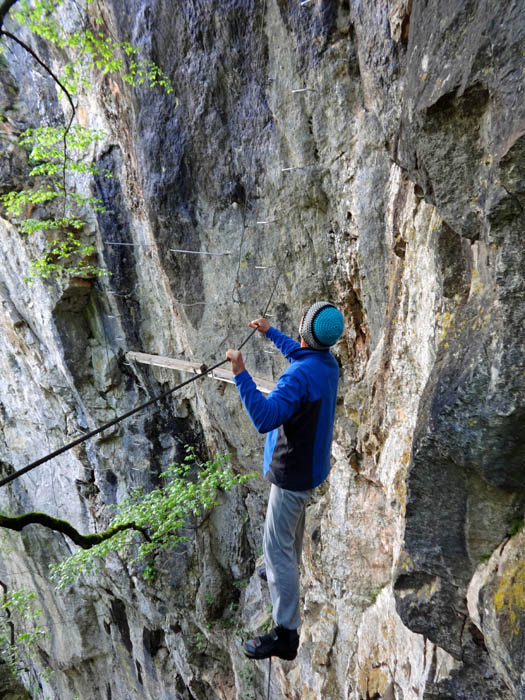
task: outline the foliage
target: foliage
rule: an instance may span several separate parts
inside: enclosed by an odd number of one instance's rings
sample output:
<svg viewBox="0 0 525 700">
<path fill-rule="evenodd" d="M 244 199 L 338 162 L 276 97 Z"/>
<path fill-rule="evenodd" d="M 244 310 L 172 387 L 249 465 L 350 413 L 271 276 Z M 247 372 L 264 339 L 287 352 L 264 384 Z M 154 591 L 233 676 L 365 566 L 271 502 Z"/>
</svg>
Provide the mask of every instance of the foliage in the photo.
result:
<svg viewBox="0 0 525 700">
<path fill-rule="evenodd" d="M 514 536 L 523 530 L 525 523 L 524 516 L 518 516 L 513 519 L 510 526 L 508 533 L 509 538 Z"/>
<path fill-rule="evenodd" d="M 22 658 L 35 655 L 37 641 L 46 635 L 41 625 L 36 622 L 42 614 L 42 610 L 35 608 L 36 593 L 20 589 L 20 590 L 8 592 L 3 595 L 0 607 L 0 662 L 7 663 L 15 676 L 22 670 Z M 20 632 L 16 629 L 29 627 L 28 631 Z"/>
<path fill-rule="evenodd" d="M 384 586 L 378 586 L 378 587 L 374 589 L 370 592 L 368 596 L 369 600 L 372 605 L 376 602 L 378 596 L 381 592 L 383 590 Z"/>
<path fill-rule="evenodd" d="M 78 192 L 68 190 L 65 183 L 65 172 L 69 171 L 81 175 L 86 173 L 90 175 L 100 174 L 100 170 L 93 161 L 86 161 L 86 149 L 105 138 L 104 132 L 76 125 L 67 131 L 64 126 L 27 129 L 20 137 L 19 144 L 29 150 L 30 177 L 39 178 L 33 188 L 19 191 L 11 191 L 0 197 L 6 215 L 16 223 L 21 234 L 30 234 L 40 231 L 48 236 L 42 255 L 31 263 L 31 275 L 25 279 L 31 284 L 36 277 L 63 279 L 74 276 L 100 276 L 106 273 L 92 262 L 96 249 L 94 245 L 82 242 L 77 236 L 86 223 L 79 215 L 81 207 L 89 207 L 100 213 L 106 212 L 100 199 L 83 195 Z M 31 211 L 48 203 L 62 201 L 62 217 L 41 218 L 29 216 Z M 50 232 L 55 235 L 49 239 Z M 106 176 L 111 174 L 101 173 Z"/>
<path fill-rule="evenodd" d="M 255 693 L 254 686 L 255 672 L 253 663 L 245 662 L 238 671 L 238 675 L 243 685 L 243 696 L 244 700 L 255 700 Z"/>
<path fill-rule="evenodd" d="M 37 0 L 30 3 L 24 0 L 18 4 L 10 16 L 22 26 L 29 28 L 32 33 L 60 49 L 70 50 L 77 58 L 64 66 L 64 83 L 71 94 L 76 94 L 81 87 L 88 87 L 91 83 L 91 72 L 96 69 L 104 73 L 116 73 L 126 82 L 134 86 L 145 84 L 151 87 L 160 86 L 168 93 L 172 92 L 173 88 L 167 75 L 150 59 L 141 56 L 138 48 L 128 41 L 118 41 L 108 34 L 101 16 L 94 19 L 96 28 L 86 27 L 69 32 L 65 30 L 64 25 L 57 16 L 57 9 L 64 4 L 64 0 Z M 85 23 L 85 16 L 79 15 L 79 23 Z M 88 0 L 87 5 L 91 4 L 92 0 Z"/>
<path fill-rule="evenodd" d="M 203 651 L 206 649 L 207 645 L 207 640 L 205 636 L 201 631 L 195 633 L 194 638 L 194 644 L 197 650 L 199 651 Z"/>
<path fill-rule="evenodd" d="M 64 0 L 20 0 L 10 9 L 9 16 L 12 23 L 32 32 L 35 36 L 75 59 L 64 65 L 60 78 L 49 71 L 68 99 L 72 109 L 71 120 L 68 126 L 43 126 L 25 131 L 18 142 L 29 154 L 29 176 L 36 179 L 34 185 L 19 191 L 11 191 L 0 197 L 0 202 L 7 217 L 11 218 L 23 234 L 42 233 L 46 239 L 41 256 L 31 264 L 31 274 L 25 279 L 31 284 L 37 277 L 52 278 L 63 281 L 73 276 L 91 277 L 109 274 L 93 263 L 96 247 L 81 241 L 81 234 L 86 222 L 84 217 L 87 209 L 99 213 L 106 212 L 100 199 L 83 195 L 70 183 L 82 175 L 112 177 L 108 171 L 102 173 L 88 153 L 96 143 L 107 138 L 102 131 L 71 124 L 76 116 L 72 97 L 93 84 L 93 72 L 113 74 L 132 86 L 144 85 L 161 88 L 169 94 L 173 89 L 168 77 L 151 59 L 141 56 L 139 49 L 128 41 L 117 41 L 111 34 L 100 16 L 88 21 L 88 6 L 92 0 L 73 4 L 70 22 L 64 23 L 59 11 L 65 12 Z M 35 207 L 40 214 L 35 217 L 31 214 Z M 57 207 L 62 209 L 57 215 Z"/>
<path fill-rule="evenodd" d="M 225 621 L 225 627 L 232 627 L 235 625 L 237 616 L 238 615 L 239 605 L 236 601 L 231 601 L 228 606 Z"/>
<path fill-rule="evenodd" d="M 245 579 L 237 581 L 233 581 L 233 586 L 239 589 L 241 589 L 246 588 L 249 584 L 249 579 Z"/>
<path fill-rule="evenodd" d="M 108 274 L 107 271 L 89 262 L 89 258 L 96 250 L 95 246 L 78 241 L 72 233 L 68 231 L 65 242 L 55 239 L 46 245 L 46 254 L 31 262 L 31 274 L 24 280 L 31 285 L 36 277 L 62 279 L 66 277 L 73 277 L 100 276 Z M 77 259 L 73 264 L 67 262 L 70 258 Z"/>
<path fill-rule="evenodd" d="M 266 619 L 263 622 L 260 627 L 265 634 L 269 633 L 273 627 L 274 627 L 275 623 L 273 619 L 273 609 L 271 604 L 268 606 Z"/>
<path fill-rule="evenodd" d="M 139 488 L 130 494 L 118 507 L 118 512 L 111 524 L 112 527 L 133 522 L 148 532 L 150 540 L 140 543 L 135 560 L 144 560 L 148 562 L 146 569 L 148 580 L 154 576 L 151 557 L 162 551 L 176 546 L 188 539 L 182 532 L 192 517 L 202 517 L 218 504 L 218 491 L 228 491 L 238 484 L 243 484 L 258 474 L 235 475 L 229 463 L 229 455 L 218 455 L 202 464 L 198 463 L 194 447 L 187 446 L 184 462 L 173 464 L 161 477 L 164 482 L 162 486 L 148 493 Z M 52 568 L 52 576 L 60 589 L 75 581 L 80 574 L 90 571 L 112 551 L 121 552 L 129 549 L 137 532 L 125 530 L 87 550 L 80 550 L 60 564 Z"/>
</svg>

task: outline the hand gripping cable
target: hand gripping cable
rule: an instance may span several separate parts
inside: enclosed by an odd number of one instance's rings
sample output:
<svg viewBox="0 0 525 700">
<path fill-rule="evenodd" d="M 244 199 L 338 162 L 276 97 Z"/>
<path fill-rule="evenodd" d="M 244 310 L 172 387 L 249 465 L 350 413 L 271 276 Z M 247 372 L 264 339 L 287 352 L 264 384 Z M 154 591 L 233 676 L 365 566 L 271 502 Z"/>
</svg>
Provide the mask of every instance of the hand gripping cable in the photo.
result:
<svg viewBox="0 0 525 700">
<path fill-rule="evenodd" d="M 47 455 L 14 472 L 0 480 L 0 487 L 5 485 L 43 464 L 104 431 L 109 428 L 126 419 L 158 401 L 160 401 L 185 386 L 205 376 L 212 371 L 225 364 L 228 360 L 226 359 L 202 370 L 201 373 L 154 397 L 146 402 L 105 424 L 85 434 Z M 265 316 L 271 303 L 275 291 L 283 269 L 282 267 L 274 283 L 272 291 L 262 315 Z M 257 329 L 253 329 L 239 346 L 238 350 L 242 349 L 255 333 Z M 285 258 L 289 255 L 287 251 Z"/>
</svg>

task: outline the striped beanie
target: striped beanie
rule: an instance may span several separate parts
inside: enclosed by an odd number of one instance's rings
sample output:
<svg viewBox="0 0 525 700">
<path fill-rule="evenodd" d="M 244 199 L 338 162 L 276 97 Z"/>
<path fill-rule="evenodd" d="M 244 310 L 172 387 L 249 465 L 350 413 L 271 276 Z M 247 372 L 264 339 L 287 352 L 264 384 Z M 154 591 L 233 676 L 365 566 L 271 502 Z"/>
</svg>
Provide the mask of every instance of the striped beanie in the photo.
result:
<svg viewBox="0 0 525 700">
<path fill-rule="evenodd" d="M 301 322 L 299 332 L 301 336 L 312 349 L 320 350 L 324 350 L 335 344 L 342 334 L 344 327 L 344 321 L 342 313 L 331 303 L 324 301 L 320 301 L 311 305 L 306 311 Z"/>
</svg>

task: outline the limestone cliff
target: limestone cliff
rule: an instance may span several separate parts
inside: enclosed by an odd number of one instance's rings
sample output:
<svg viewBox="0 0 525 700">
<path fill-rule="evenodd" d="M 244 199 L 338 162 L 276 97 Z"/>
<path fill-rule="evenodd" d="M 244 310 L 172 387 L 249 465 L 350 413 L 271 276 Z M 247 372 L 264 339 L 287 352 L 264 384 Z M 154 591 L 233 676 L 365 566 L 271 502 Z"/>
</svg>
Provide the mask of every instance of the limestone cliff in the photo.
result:
<svg viewBox="0 0 525 700">
<path fill-rule="evenodd" d="M 39 280 L 30 288 L 22 280 L 43 241 L 21 236 L 7 219 L 0 220 L 2 264 L 0 284 L 0 463 L 3 476 L 180 381 L 177 373 L 127 363 L 127 350 L 209 362 L 245 337 L 247 322 L 259 314 L 282 270 L 270 312 L 271 323 L 294 336 L 302 307 L 327 297 L 344 311 L 347 331 L 335 349 L 341 377 L 331 476 L 308 508 L 303 582 L 304 616 L 298 660 L 274 664 L 272 698 L 338 700 L 505 700 L 525 698 L 525 535 L 516 531 L 525 505 L 525 300 L 523 227 L 525 215 L 525 13 L 520 0 L 286 0 L 199 2 L 101 0 L 89 8 L 116 38 L 128 37 L 166 70 L 174 85 L 173 94 L 132 87 L 117 78 L 98 74 L 82 99 L 79 121 L 109 134 L 93 155 L 113 177 L 84 184 L 105 202 L 108 213 L 91 216 L 89 235 L 111 276 L 59 285 Z M 60 699 L 240 699 L 266 697 L 267 665 L 244 660 L 239 637 L 268 619 L 268 594 L 253 572 L 261 541 L 267 485 L 261 478 L 230 494 L 179 551 L 158 558 L 156 581 L 145 582 L 140 567 L 115 557 L 65 592 L 56 592 L 47 569 L 72 551 L 69 541 L 37 526 L 1 535 L 0 579 L 11 588 L 36 591 L 48 631 L 32 664 L 44 697 Z M 188 441 L 207 451 L 229 451 L 238 471 L 260 469 L 263 443 L 244 414 L 234 387 L 209 380 L 194 384 L 90 442 L 46 464 L 0 491 L 0 508 L 15 514 L 37 509 L 68 520 L 84 533 L 102 529 L 112 516 L 109 508 L 135 486 L 151 488 Z M 57 122 L 66 108 L 53 83 L 21 48 L 14 47 L 2 56 L 0 98 L 2 108 L 0 186 L 4 192 L 24 182 L 28 165 L 16 138 L 27 126 Z M 254 338 L 245 355 L 250 371 L 275 379 L 284 365 L 262 338 Z M 170 248 L 229 253 L 223 256 L 189 256 Z M 47 60 L 58 68 L 63 56 L 48 53 Z"/>
</svg>

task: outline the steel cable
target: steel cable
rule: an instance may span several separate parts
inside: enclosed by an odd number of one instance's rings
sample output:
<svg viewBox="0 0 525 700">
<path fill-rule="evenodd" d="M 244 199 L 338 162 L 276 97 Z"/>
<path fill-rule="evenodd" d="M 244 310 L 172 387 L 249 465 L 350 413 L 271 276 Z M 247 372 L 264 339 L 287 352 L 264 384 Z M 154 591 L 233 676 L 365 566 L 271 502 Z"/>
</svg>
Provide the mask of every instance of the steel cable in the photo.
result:
<svg viewBox="0 0 525 700">
<path fill-rule="evenodd" d="M 167 397 L 176 391 L 205 376 L 214 370 L 225 364 L 229 360 L 225 359 L 208 368 L 206 367 L 197 375 L 164 392 L 107 423 L 81 436 L 68 444 L 14 472 L 0 480 L 0 487 L 5 485 L 43 464 L 104 431 L 122 421 L 134 415 L 145 408 Z M 271 293 L 262 316 L 265 316 L 271 303 L 280 278 L 284 268 L 284 264 L 277 276 Z M 257 330 L 255 327 L 247 336 L 240 345 L 238 350 L 241 350 L 252 337 Z M 288 255 L 288 251 L 285 256 L 285 261 Z"/>
</svg>

